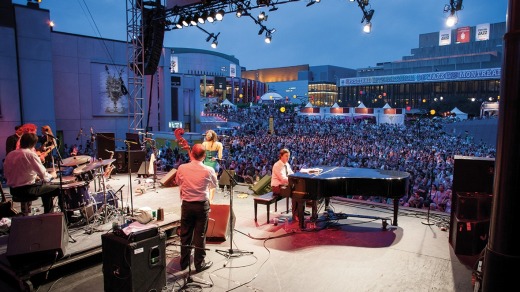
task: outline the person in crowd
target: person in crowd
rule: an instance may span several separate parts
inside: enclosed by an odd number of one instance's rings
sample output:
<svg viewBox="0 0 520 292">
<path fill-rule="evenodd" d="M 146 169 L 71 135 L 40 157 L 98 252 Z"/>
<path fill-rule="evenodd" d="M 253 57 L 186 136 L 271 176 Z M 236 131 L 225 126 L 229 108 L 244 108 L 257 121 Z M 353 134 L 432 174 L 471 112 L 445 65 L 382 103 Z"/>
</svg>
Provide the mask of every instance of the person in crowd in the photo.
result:
<svg viewBox="0 0 520 292">
<path fill-rule="evenodd" d="M 15 125 L 15 133 L 7 137 L 6 142 L 6 156 L 10 152 L 16 149 L 16 146 L 18 141 L 22 135 L 23 134 L 23 130 L 21 125 L 17 125 L 16 127 Z"/>
<path fill-rule="evenodd" d="M 410 198 L 408 202 L 408 206 L 411 207 L 417 208 L 421 208 L 423 207 L 424 199 L 419 193 L 420 192 L 414 192 L 414 193 Z"/>
<path fill-rule="evenodd" d="M 223 152 L 223 144 L 218 141 L 218 137 L 215 131 L 211 130 L 208 130 L 205 135 L 205 140 L 202 144 L 206 150 L 206 156 L 203 162 L 204 164 L 213 168 L 218 175 L 220 168 L 219 162 L 222 158 Z M 215 188 L 210 189 L 210 194 L 209 198 L 211 204 L 213 201 L 215 192 Z"/>
<path fill-rule="evenodd" d="M 191 150 L 191 155 L 192 159 L 189 163 L 181 164 L 178 168 L 175 178 L 176 184 L 180 186 L 180 196 L 182 201 L 181 208 L 181 229 L 180 236 L 182 246 L 180 264 L 182 270 L 186 269 L 190 263 L 191 250 L 189 246 L 194 246 L 194 265 L 198 273 L 211 267 L 212 261 L 205 261 L 206 252 L 205 248 L 206 242 L 206 231 L 209 215 L 210 206 L 209 201 L 209 189 L 217 187 L 217 176 L 213 168 L 203 164 L 206 154 L 206 150 L 202 144 L 195 144 Z"/>
<path fill-rule="evenodd" d="M 288 187 L 289 181 L 288 176 L 294 173 L 288 161 L 290 157 L 290 151 L 286 148 L 284 148 L 279 151 L 278 160 L 272 167 L 271 188 L 274 196 L 278 196 L 282 195 L 283 188 Z M 292 214 L 293 220 L 303 220 L 303 218 L 298 218 L 298 207 L 306 208 L 304 206 L 300 206 L 296 200 L 292 200 Z"/>
<path fill-rule="evenodd" d="M 26 123 L 21 126 L 21 130 L 22 134 L 26 133 L 30 133 L 37 134 L 37 127 L 35 124 L 31 123 Z M 16 149 L 19 149 L 20 147 L 20 138 L 17 142 L 16 147 Z"/>
<path fill-rule="evenodd" d="M 7 184 L 10 188 L 10 192 L 12 196 L 21 197 L 29 196 L 34 197 L 41 197 L 44 209 L 44 213 L 49 213 L 53 211 L 53 198 L 60 195 L 60 190 L 58 185 L 47 184 L 44 182 L 49 182 L 56 177 L 56 172 L 48 173 L 34 149 L 38 139 L 37 135 L 33 133 L 24 133 L 20 139 L 20 148 L 10 152 L 7 156 L 4 163 L 4 173 L 7 180 Z M 22 213 L 29 214 L 31 205 L 25 204 L 25 208 L 29 208 L 28 210 L 22 210 Z"/>
</svg>

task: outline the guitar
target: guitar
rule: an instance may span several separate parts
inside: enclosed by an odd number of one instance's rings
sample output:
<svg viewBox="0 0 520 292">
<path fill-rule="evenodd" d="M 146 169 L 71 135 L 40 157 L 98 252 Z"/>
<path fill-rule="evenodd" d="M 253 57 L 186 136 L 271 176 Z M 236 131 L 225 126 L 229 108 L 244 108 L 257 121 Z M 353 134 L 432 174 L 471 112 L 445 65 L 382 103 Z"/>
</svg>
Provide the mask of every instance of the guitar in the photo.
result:
<svg viewBox="0 0 520 292">
<path fill-rule="evenodd" d="M 42 163 L 44 163 L 47 155 L 54 149 L 54 145 L 48 147 L 44 147 L 45 150 L 44 151 L 38 150 L 36 152 L 38 155 Z"/>
<path fill-rule="evenodd" d="M 177 128 L 176 130 L 175 128 L 174 134 L 177 140 L 178 145 L 183 149 L 187 151 L 190 158 L 190 160 L 192 159 L 191 150 L 191 149 L 188 143 L 182 136 L 185 132 L 183 128 Z"/>
</svg>

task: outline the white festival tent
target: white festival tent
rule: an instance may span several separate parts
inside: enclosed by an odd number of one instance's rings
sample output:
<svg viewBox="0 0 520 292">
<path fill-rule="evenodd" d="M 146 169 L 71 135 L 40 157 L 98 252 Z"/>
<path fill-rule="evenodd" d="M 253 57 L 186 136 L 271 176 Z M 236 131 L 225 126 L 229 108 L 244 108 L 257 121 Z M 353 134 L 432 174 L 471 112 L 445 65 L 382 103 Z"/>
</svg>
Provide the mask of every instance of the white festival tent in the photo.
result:
<svg viewBox="0 0 520 292">
<path fill-rule="evenodd" d="M 226 99 L 219 105 L 224 106 L 228 106 L 233 108 L 237 108 L 235 107 L 237 106 L 232 103 L 227 99 Z"/>
<path fill-rule="evenodd" d="M 261 96 L 261 97 L 259 102 L 263 102 L 261 103 L 267 102 L 271 102 L 281 101 L 285 99 L 279 94 L 274 92 L 268 92 Z"/>
<path fill-rule="evenodd" d="M 450 113 L 455 114 L 455 118 L 457 118 L 463 120 L 464 120 L 468 118 L 468 114 L 463 112 L 456 107 L 450 111 L 452 112 Z"/>
</svg>

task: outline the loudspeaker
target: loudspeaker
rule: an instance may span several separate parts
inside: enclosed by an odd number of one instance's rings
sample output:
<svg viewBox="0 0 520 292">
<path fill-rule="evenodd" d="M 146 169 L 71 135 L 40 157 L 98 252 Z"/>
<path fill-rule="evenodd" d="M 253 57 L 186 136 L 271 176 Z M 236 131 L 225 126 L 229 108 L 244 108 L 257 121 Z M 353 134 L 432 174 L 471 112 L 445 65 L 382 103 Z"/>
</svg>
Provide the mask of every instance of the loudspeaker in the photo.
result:
<svg viewBox="0 0 520 292">
<path fill-rule="evenodd" d="M 171 187 L 175 186 L 175 177 L 177 169 L 171 169 L 160 181 L 161 185 L 165 187 Z"/>
<path fill-rule="evenodd" d="M 139 134 L 135 133 L 126 133 L 125 136 L 127 141 L 135 142 L 133 143 L 129 143 L 128 145 L 131 151 L 132 150 L 141 150 L 141 145 L 139 137 Z"/>
<path fill-rule="evenodd" d="M 494 159 L 489 158 L 454 155 L 454 165 L 452 191 L 452 204 L 450 218 L 450 227 L 449 242 L 453 243 L 456 225 L 454 221 L 455 217 L 459 219 L 469 220 L 488 219 L 491 213 L 492 195 L 484 195 L 485 198 L 479 195 L 474 198 L 467 197 L 469 193 L 493 194 L 494 175 L 495 171 L 494 167 L 495 163 Z M 459 201 L 459 194 L 466 193 L 460 198 L 463 200 Z M 458 206 L 459 202 L 464 206 Z M 482 203 L 477 202 L 482 199 Z"/>
<path fill-rule="evenodd" d="M 207 227 L 206 235 L 207 241 L 225 241 L 229 234 L 230 205 L 223 205 L 211 204 L 211 211 L 209 214 L 209 219 Z"/>
<path fill-rule="evenodd" d="M 236 184 L 236 180 L 234 180 L 235 176 L 235 170 L 223 170 L 223 171 L 219 178 L 219 186 L 221 187 L 226 186 L 230 186 L 233 184 L 234 187 Z"/>
<path fill-rule="evenodd" d="M 113 157 L 117 160 L 114 163 L 117 173 L 128 173 L 128 171 L 127 156 L 126 151 L 116 151 L 115 153 L 115 157 Z"/>
<path fill-rule="evenodd" d="M 96 137 L 97 145 L 97 152 L 96 154 L 98 159 L 110 159 L 111 153 L 106 151 L 115 151 L 115 134 L 113 133 L 97 133 Z"/>
<path fill-rule="evenodd" d="M 263 176 L 258 182 L 251 186 L 250 185 L 250 189 L 256 194 L 254 195 L 262 195 L 271 191 L 271 176 L 267 175 Z"/>
<path fill-rule="evenodd" d="M 161 291 L 166 285 L 166 252 L 165 248 L 166 236 L 162 231 L 159 234 L 136 242 L 132 242 L 125 238 L 116 235 L 112 233 L 108 233 L 101 235 L 102 243 L 102 251 L 104 283 L 104 291 Z"/>
<path fill-rule="evenodd" d="M 480 193 L 463 193 L 459 192 L 455 195 L 457 196 L 457 201 L 455 213 L 455 217 L 462 220 L 489 220 L 490 218 L 492 208 L 493 198 L 492 194 Z"/>
<path fill-rule="evenodd" d="M 461 220 L 455 217 L 454 222 L 455 229 L 454 227 L 451 232 L 452 241 L 451 243 L 456 255 L 475 255 L 480 254 L 487 244 L 490 221 L 488 220 L 481 221 Z"/>
<path fill-rule="evenodd" d="M 138 55 L 138 63 L 140 64 L 144 63 L 144 75 L 152 75 L 156 72 L 161 57 L 164 35 L 166 25 L 165 22 L 165 9 L 161 4 L 152 9 L 143 8 L 143 19 L 144 43 L 143 47 L 144 53 L 144 60 L 141 54 Z M 138 69 L 136 64 L 132 64 L 136 72 Z"/>
<path fill-rule="evenodd" d="M 453 183 L 452 188 L 453 192 L 476 192 L 492 194 L 493 193 L 494 169 L 494 159 L 490 158 L 475 157 L 469 156 L 461 156 L 455 155 L 454 160 L 454 164 Z"/>
<path fill-rule="evenodd" d="M 138 169 L 138 174 L 139 178 L 140 176 L 147 177 L 154 174 L 153 164 L 152 166 L 149 161 L 143 161 L 140 166 L 139 171 Z"/>
<path fill-rule="evenodd" d="M 32 265 L 51 264 L 61 257 L 66 253 L 66 249 L 68 242 L 68 234 L 63 213 L 50 213 L 40 215 L 20 217 L 13 217 L 11 223 L 6 255 L 12 266 L 18 267 Z"/>
</svg>

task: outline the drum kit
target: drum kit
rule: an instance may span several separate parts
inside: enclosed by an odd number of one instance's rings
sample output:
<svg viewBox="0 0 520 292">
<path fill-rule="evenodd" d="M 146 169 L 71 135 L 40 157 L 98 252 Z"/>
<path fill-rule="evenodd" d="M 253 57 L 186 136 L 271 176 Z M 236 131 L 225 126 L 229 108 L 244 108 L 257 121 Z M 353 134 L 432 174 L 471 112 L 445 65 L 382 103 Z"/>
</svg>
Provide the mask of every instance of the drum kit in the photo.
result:
<svg viewBox="0 0 520 292">
<path fill-rule="evenodd" d="M 95 161 L 89 156 L 75 156 L 63 159 L 61 166 L 68 168 L 73 167 L 72 176 L 63 176 L 53 179 L 50 184 L 60 185 L 62 190 L 63 206 L 67 214 L 72 214 L 78 210 L 82 217 L 86 219 L 86 223 L 90 226 L 90 220 L 96 215 L 102 216 L 106 222 L 108 209 L 118 209 L 118 200 L 114 193 L 106 191 L 104 173 L 104 168 L 111 165 L 116 159 L 108 159 Z M 98 178 L 102 191 L 89 192 L 90 183 Z"/>
</svg>

